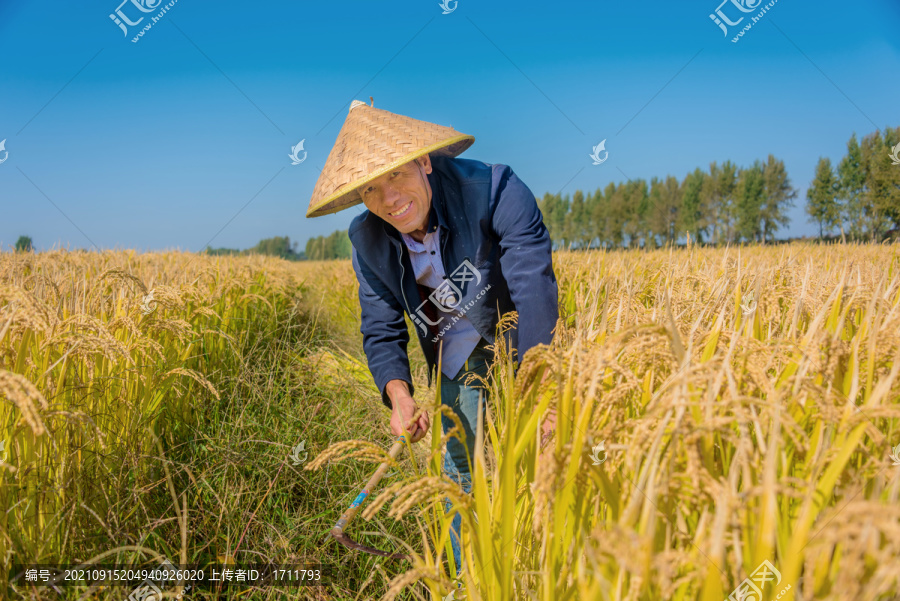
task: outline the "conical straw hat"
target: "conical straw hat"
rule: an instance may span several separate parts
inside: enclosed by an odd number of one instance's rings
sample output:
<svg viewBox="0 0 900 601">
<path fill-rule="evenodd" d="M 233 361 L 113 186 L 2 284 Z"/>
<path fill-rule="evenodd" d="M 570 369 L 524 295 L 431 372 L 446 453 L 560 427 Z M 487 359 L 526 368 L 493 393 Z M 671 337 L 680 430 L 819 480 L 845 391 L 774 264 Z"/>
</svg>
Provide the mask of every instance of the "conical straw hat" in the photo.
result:
<svg viewBox="0 0 900 601">
<path fill-rule="evenodd" d="M 403 164 L 427 154 L 455 157 L 467 149 L 475 141 L 473 136 L 460 133 L 452 128 L 410 118 L 370 106 L 361 101 L 354 100 L 341 130 L 315 186 L 306 217 L 315 217 L 333 213 L 363 202 L 357 188 Z"/>
</svg>

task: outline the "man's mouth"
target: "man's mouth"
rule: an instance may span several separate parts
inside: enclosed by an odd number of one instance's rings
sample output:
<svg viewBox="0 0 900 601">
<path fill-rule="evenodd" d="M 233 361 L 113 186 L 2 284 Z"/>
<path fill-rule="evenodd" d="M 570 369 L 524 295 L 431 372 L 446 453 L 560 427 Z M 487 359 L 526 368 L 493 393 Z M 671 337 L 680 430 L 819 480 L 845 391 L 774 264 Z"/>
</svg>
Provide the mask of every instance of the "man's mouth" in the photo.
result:
<svg viewBox="0 0 900 601">
<path fill-rule="evenodd" d="M 409 203 L 397 211 L 393 212 L 388 214 L 395 218 L 404 216 L 409 210 L 412 204 L 411 200 Z"/>
</svg>

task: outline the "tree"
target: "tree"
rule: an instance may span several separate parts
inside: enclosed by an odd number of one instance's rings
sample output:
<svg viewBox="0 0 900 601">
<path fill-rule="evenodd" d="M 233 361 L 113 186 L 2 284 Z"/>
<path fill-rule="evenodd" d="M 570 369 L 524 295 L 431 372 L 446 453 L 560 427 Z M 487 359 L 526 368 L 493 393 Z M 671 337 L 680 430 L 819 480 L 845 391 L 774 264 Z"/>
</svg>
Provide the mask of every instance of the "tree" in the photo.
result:
<svg viewBox="0 0 900 601">
<path fill-rule="evenodd" d="M 612 247 L 619 247 L 623 246 L 624 238 L 624 228 L 627 217 L 626 216 L 625 184 L 617 184 L 610 183 L 607 187 L 604 194 L 607 200 L 606 209 L 606 218 L 604 231 L 604 235 L 608 244 Z"/>
<path fill-rule="evenodd" d="M 275 237 L 261 240 L 258 244 L 251 248 L 243 250 L 236 249 L 222 248 L 214 249 L 210 247 L 205 248 L 203 252 L 210 255 L 219 256 L 244 256 L 252 254 L 261 254 L 279 257 L 288 260 L 303 260 L 305 258 L 302 252 L 297 253 L 297 242 L 291 243 L 289 237 Z"/>
<path fill-rule="evenodd" d="M 296 251 L 297 243 L 291 244 L 289 236 L 279 237 L 275 237 L 261 240 L 256 246 L 248 250 L 247 252 L 279 257 L 288 260 L 297 260 L 300 258 Z"/>
<path fill-rule="evenodd" d="M 840 183 L 840 196 L 844 210 L 841 226 L 842 240 L 844 236 L 844 223 L 846 223 L 852 236 L 857 237 L 862 236 L 864 230 L 862 202 L 862 192 L 864 187 L 865 177 L 863 170 L 861 150 L 854 133 L 849 141 L 847 154 L 840 162 L 838 166 L 838 172 Z"/>
<path fill-rule="evenodd" d="M 707 222 L 712 229 L 711 238 L 715 244 L 732 241 L 735 208 L 734 207 L 734 198 L 737 182 L 737 168 L 733 163 L 727 161 L 720 166 L 714 162 L 710 164 L 710 174 L 702 188 L 703 204 L 707 207 L 708 215 Z"/>
<path fill-rule="evenodd" d="M 574 243 L 578 247 L 587 246 L 590 236 L 588 232 L 589 220 L 585 203 L 584 193 L 580 190 L 576 190 L 573 196 L 571 207 L 566 217 L 566 238 L 570 243 Z"/>
<path fill-rule="evenodd" d="M 761 224 L 765 190 L 764 189 L 763 165 L 757 160 L 750 168 L 742 169 L 739 174 L 735 197 L 736 221 L 736 233 L 739 238 L 749 241 L 757 241 L 761 238 L 762 230 Z"/>
<path fill-rule="evenodd" d="M 783 161 L 776 159 L 773 155 L 769 154 L 766 162 L 762 169 L 764 189 L 764 196 L 761 207 L 762 235 L 763 242 L 774 240 L 774 233 L 782 226 L 786 226 L 791 222 L 786 212 L 787 207 L 793 206 L 793 199 L 797 197 L 797 192 L 791 185 Z"/>
<path fill-rule="evenodd" d="M 896 225 L 900 216 L 900 172 L 890 159 L 891 147 L 900 135 L 900 128 L 886 128 L 883 136 L 879 130 L 864 137 L 859 148 L 862 160 L 864 184 L 861 194 L 861 204 L 867 232 L 873 241 L 880 241 L 892 224 Z"/>
<path fill-rule="evenodd" d="M 629 246 L 647 246 L 648 239 L 651 235 L 647 221 L 647 217 L 650 207 L 648 186 L 646 181 L 642 179 L 628 180 L 624 194 L 626 201 L 626 207 L 632 216 L 627 225 L 627 233 L 629 237 Z"/>
<path fill-rule="evenodd" d="M 602 190 L 598 188 L 594 193 L 587 198 L 585 211 L 588 222 L 589 248 L 595 245 L 603 246 L 603 231 L 605 208 L 605 200 Z"/>
<path fill-rule="evenodd" d="M 668 175 L 665 180 L 653 179 L 650 184 L 648 223 L 653 236 L 659 238 L 659 244 L 668 244 L 677 241 L 677 225 L 679 221 L 679 214 L 681 207 L 681 196 L 680 183 L 674 176 Z"/>
<path fill-rule="evenodd" d="M 896 165 L 893 161 L 892 156 L 894 147 L 900 149 L 900 126 L 893 128 L 885 128 L 883 135 L 883 144 L 878 163 L 872 170 L 875 176 L 873 187 L 877 187 L 875 193 L 882 203 L 884 213 L 890 220 L 895 234 L 900 227 L 900 165 Z"/>
<path fill-rule="evenodd" d="M 345 259 L 350 258 L 352 249 L 348 234 L 346 230 L 338 230 L 327 236 L 312 237 L 307 241 L 305 249 L 305 255 L 308 260 L 322 260 Z"/>
<path fill-rule="evenodd" d="M 31 237 L 22 235 L 18 239 L 15 245 L 15 250 L 18 252 L 33 252 L 33 245 Z"/>
<path fill-rule="evenodd" d="M 679 232 L 686 231 L 692 233 L 694 240 L 702 243 L 703 234 L 707 227 L 708 208 L 704 205 L 707 198 L 702 192 L 706 184 L 707 176 L 700 168 L 697 168 L 686 176 L 681 186 L 682 208 L 678 228 Z"/>
<path fill-rule="evenodd" d="M 821 156 L 817 164 L 814 178 L 807 191 L 807 198 L 806 211 L 819 225 L 821 238 L 825 232 L 830 234 L 833 229 L 838 226 L 841 220 L 841 207 L 838 201 L 839 187 L 839 182 L 832 168 L 830 159 Z"/>
<path fill-rule="evenodd" d="M 543 217 L 543 221 L 548 229 L 551 239 L 557 248 L 564 246 L 566 237 L 566 218 L 569 208 L 568 196 L 564 200 L 559 193 L 555 194 L 545 193 L 543 198 L 538 204 Z"/>
</svg>

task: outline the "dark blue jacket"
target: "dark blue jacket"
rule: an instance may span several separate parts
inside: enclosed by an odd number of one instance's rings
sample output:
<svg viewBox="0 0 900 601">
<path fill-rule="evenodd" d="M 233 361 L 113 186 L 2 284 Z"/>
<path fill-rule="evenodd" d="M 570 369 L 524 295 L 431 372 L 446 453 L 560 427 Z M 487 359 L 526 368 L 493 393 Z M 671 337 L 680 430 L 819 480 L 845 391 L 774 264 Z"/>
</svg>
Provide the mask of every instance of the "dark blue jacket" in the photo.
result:
<svg viewBox="0 0 900 601">
<path fill-rule="evenodd" d="M 558 317 L 558 285 L 552 266 L 551 241 L 532 191 L 506 165 L 437 156 L 431 158 L 433 171 L 427 176 L 432 189 L 432 208 L 428 229 L 439 228 L 441 253 L 448 286 L 461 295 L 459 306 L 483 338 L 493 344 L 499 315 L 518 310 L 518 326 L 508 333 L 507 343 L 518 350 L 518 358 L 535 345 L 551 342 Z M 429 312 L 415 277 L 405 244 L 395 228 L 368 210 L 355 217 L 348 230 L 353 249 L 352 262 L 358 279 L 363 345 L 370 371 L 387 407 L 392 407 L 384 389 L 391 379 L 405 380 L 414 393 L 407 354 L 408 335 L 404 312 L 413 320 L 429 369 L 429 386 L 437 360 L 435 331 L 453 322 L 453 314 Z M 428 327 L 440 318 L 438 325 Z"/>
</svg>

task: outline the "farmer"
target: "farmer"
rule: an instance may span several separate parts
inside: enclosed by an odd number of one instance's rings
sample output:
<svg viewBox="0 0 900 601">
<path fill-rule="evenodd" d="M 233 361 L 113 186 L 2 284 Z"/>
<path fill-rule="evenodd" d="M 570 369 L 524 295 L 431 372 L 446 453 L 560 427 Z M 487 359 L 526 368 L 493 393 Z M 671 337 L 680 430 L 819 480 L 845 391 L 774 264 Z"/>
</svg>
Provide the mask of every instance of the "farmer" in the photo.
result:
<svg viewBox="0 0 900 601">
<path fill-rule="evenodd" d="M 471 373 L 484 377 L 494 356 L 485 346 L 493 344 L 499 316 L 517 310 L 518 325 L 506 334 L 507 348 L 517 349 L 517 361 L 533 346 L 551 342 L 558 317 L 558 291 L 551 258 L 551 242 L 533 194 L 507 165 L 455 158 L 472 144 L 475 138 L 446 127 L 377 109 L 355 100 L 315 186 L 307 217 L 323 216 L 361 203 L 368 209 L 355 217 L 349 227 L 353 266 L 358 280 L 363 345 L 371 372 L 384 404 L 392 411 L 390 423 L 393 435 L 408 433 L 411 443 L 420 440 L 430 427 L 428 413 L 418 416 L 407 351 L 408 334 L 404 313 L 411 319 L 427 362 L 429 387 L 440 360 L 441 401 L 459 417 L 465 433 L 465 446 L 455 437 L 449 440 L 441 470 L 468 493 L 472 492 L 468 456 L 473 458 L 478 416 L 483 416 L 484 390 L 465 380 Z M 459 533 L 461 519 L 457 514 L 452 521 L 451 541 L 456 567 L 460 568 Z M 441 419 L 444 434 L 455 425 L 446 415 Z M 549 435 L 555 418 L 541 427 Z"/>
</svg>

